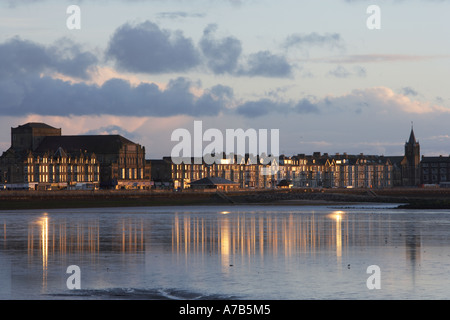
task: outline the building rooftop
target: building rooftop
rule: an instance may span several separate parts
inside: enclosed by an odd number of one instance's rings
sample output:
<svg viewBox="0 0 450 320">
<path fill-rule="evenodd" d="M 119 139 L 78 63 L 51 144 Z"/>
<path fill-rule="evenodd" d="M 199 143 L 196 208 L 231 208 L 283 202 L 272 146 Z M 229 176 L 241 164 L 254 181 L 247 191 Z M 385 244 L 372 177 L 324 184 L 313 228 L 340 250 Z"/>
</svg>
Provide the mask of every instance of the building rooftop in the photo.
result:
<svg viewBox="0 0 450 320">
<path fill-rule="evenodd" d="M 18 127 L 23 128 L 40 128 L 57 129 L 47 124 L 39 122 L 30 122 L 23 125 L 19 125 Z"/>
<path fill-rule="evenodd" d="M 37 153 L 54 153 L 61 148 L 66 152 L 70 154 L 78 154 L 81 152 L 86 152 L 100 154 L 117 153 L 117 151 L 121 149 L 123 145 L 137 145 L 137 144 L 119 135 L 78 135 L 74 136 L 46 136 L 39 146 L 35 151 Z"/>
</svg>

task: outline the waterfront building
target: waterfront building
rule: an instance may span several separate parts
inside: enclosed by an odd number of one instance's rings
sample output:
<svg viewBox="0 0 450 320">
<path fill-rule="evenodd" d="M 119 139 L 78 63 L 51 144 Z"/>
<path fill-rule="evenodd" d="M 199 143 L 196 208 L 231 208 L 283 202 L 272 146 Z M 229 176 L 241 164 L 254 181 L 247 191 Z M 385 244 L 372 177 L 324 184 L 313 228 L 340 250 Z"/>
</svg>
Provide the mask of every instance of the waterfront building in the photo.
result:
<svg viewBox="0 0 450 320">
<path fill-rule="evenodd" d="M 421 171 L 422 183 L 426 185 L 437 185 L 445 187 L 448 187 L 450 183 L 450 156 L 446 157 L 447 156 L 440 156 L 432 157 L 428 157 L 422 156 L 421 165 Z"/>
<path fill-rule="evenodd" d="M 100 165 L 100 187 L 105 188 L 128 189 L 132 188 L 135 189 L 150 188 L 150 169 L 145 159 L 145 148 L 119 135 L 75 135 L 73 136 L 50 136 L 45 138 L 34 152 L 38 154 L 49 153 L 60 148 L 69 154 L 78 155 L 94 153 Z"/>
<path fill-rule="evenodd" d="M 330 188 L 387 188 L 392 187 L 392 165 L 388 159 L 382 156 L 368 155 L 361 154 L 357 155 L 339 154 L 331 155 L 325 154 L 321 155 L 319 152 L 315 152 L 312 156 L 298 155 L 299 159 L 303 159 L 303 166 L 294 181 L 294 187 L 310 187 L 315 188 L 319 187 Z"/>
<path fill-rule="evenodd" d="M 198 159 L 192 158 L 188 161 L 177 164 L 173 163 L 170 157 L 165 157 L 161 160 L 150 160 L 152 169 L 152 176 L 155 186 L 160 186 L 163 188 L 169 184 L 176 189 L 182 189 L 189 188 L 192 182 L 208 177 L 217 177 L 237 183 L 238 187 L 242 189 L 253 189 L 270 188 L 275 187 L 278 182 L 276 173 L 270 174 L 267 171 L 274 165 L 278 166 L 278 163 L 274 163 L 275 159 L 269 164 L 263 164 L 263 158 L 258 156 L 252 157 L 247 154 L 244 158 L 233 155 L 226 156 L 222 155 L 220 159 L 211 164 L 205 162 L 203 158 Z"/>
<path fill-rule="evenodd" d="M 315 152 L 311 155 L 299 154 L 292 156 L 281 155 L 267 163 L 264 156 L 254 156 L 247 154 L 241 157 L 234 155 L 211 155 L 216 161 L 208 163 L 202 158 L 191 158 L 184 162 L 177 164 L 169 157 L 151 160 L 145 160 L 145 148 L 119 135 L 83 135 L 63 136 L 60 128 L 55 128 L 43 123 L 28 123 L 11 129 L 11 147 L 0 156 L 0 186 L 8 188 L 43 189 L 72 188 L 82 188 L 185 189 L 195 186 L 194 182 L 207 178 L 219 178 L 233 182 L 233 189 L 268 189 L 280 187 L 289 188 L 386 188 L 397 186 L 417 186 L 421 184 L 450 184 L 450 157 L 420 157 L 420 143 L 416 140 L 413 127 L 405 144 L 403 156 L 363 155 L 365 154 L 350 155 L 346 153 L 330 155 L 326 153 Z"/>
<path fill-rule="evenodd" d="M 320 188 L 387 188 L 392 187 L 393 167 L 389 160 L 382 156 L 377 156 L 337 154 L 332 156 L 316 152 L 312 155 L 299 154 L 291 157 L 283 155 L 279 157 L 276 164 L 277 170 L 270 174 L 264 171 L 270 168 L 269 164 L 261 165 L 261 159 L 253 160 L 247 156 L 239 161 L 232 157 L 227 158 L 212 164 L 207 164 L 203 161 L 195 161 L 191 159 L 190 163 L 173 164 L 169 156 L 160 160 L 152 160 L 152 176 L 156 185 L 164 186 L 171 185 L 176 189 L 182 189 L 189 188 L 194 181 L 209 177 L 217 177 L 235 182 L 241 189 L 267 189 L 279 187 Z"/>
<path fill-rule="evenodd" d="M 11 129 L 11 147 L 0 156 L 0 182 L 5 188 L 36 189 L 75 188 L 99 188 L 151 188 L 150 164 L 145 161 L 145 148 L 119 135 L 81 135 L 67 136 L 61 135 L 61 129 L 54 128 L 44 123 L 29 123 Z"/>
</svg>

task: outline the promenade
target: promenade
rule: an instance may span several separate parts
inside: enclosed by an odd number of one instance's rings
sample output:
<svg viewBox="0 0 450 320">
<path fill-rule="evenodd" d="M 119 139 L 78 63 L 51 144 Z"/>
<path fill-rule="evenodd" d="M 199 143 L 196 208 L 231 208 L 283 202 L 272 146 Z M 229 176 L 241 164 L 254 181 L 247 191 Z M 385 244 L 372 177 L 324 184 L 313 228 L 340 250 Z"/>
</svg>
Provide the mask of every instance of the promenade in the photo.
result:
<svg viewBox="0 0 450 320">
<path fill-rule="evenodd" d="M 222 204 L 229 205 L 249 204 L 308 205 L 334 203 L 376 202 L 381 203 L 397 203 L 406 204 L 408 208 L 424 209 L 429 208 L 450 208 L 450 188 L 401 188 L 379 189 L 312 189 L 294 188 L 294 189 L 252 190 L 243 190 L 224 193 L 220 192 L 184 191 L 180 192 L 168 191 L 140 190 L 107 190 L 85 191 L 80 190 L 38 191 L 16 190 L 0 190 L 0 210 L 23 209 L 77 208 L 90 207 L 146 206 L 189 205 L 218 205 Z"/>
</svg>

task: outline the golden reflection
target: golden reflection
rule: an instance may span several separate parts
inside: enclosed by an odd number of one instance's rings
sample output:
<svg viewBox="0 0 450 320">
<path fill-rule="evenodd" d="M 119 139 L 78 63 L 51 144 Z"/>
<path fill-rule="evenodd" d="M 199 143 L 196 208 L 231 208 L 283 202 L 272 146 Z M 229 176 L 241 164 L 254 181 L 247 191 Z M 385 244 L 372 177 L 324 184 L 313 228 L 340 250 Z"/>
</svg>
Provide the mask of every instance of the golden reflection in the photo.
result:
<svg viewBox="0 0 450 320">
<path fill-rule="evenodd" d="M 228 218 L 224 218 L 219 220 L 220 228 L 219 238 L 220 246 L 220 253 L 222 260 L 222 266 L 225 268 L 230 265 L 230 231 L 229 220 Z M 229 269 L 224 269 L 227 270 Z"/>
<path fill-rule="evenodd" d="M 336 225 L 336 253 L 337 257 L 341 257 L 342 255 L 342 228 L 341 224 L 342 220 L 342 217 L 344 213 L 341 211 L 337 211 L 333 214 L 335 215 Z"/>
<path fill-rule="evenodd" d="M 344 211 L 338 211 L 340 210 L 336 211 L 335 211 L 328 216 L 329 217 L 337 221 L 341 221 L 342 220 L 345 213 Z"/>
<path fill-rule="evenodd" d="M 334 211 L 333 213 L 329 215 L 329 217 L 335 220 L 335 237 L 336 255 L 339 259 L 342 255 L 342 222 L 345 212 L 341 211 Z"/>
<path fill-rule="evenodd" d="M 100 249 L 100 227 L 97 220 L 90 221 L 86 224 L 81 222 L 74 224 L 68 223 L 65 218 L 61 220 L 51 219 L 46 213 L 34 223 L 28 225 L 27 250 L 29 263 L 33 263 L 35 253 L 40 255 L 45 278 L 48 267 L 48 262 L 50 257 L 55 254 L 63 256 L 69 253 L 98 253 Z"/>
<path fill-rule="evenodd" d="M 344 211 L 336 211 L 332 215 L 326 216 L 319 215 L 275 214 L 249 214 L 221 215 L 217 220 L 200 218 L 189 215 L 175 215 L 172 227 L 172 252 L 179 254 L 198 253 L 216 253 L 221 257 L 222 265 L 227 266 L 232 263 L 234 254 L 244 257 L 258 255 L 262 257 L 267 254 L 276 255 L 282 253 L 284 257 L 288 258 L 299 253 L 306 253 L 315 254 L 319 248 L 328 247 L 336 251 L 337 256 L 341 257 L 344 244 L 343 240 L 344 228 L 347 235 L 348 231 L 343 222 Z"/>
<path fill-rule="evenodd" d="M 113 239 L 120 239 L 120 251 L 124 253 L 134 252 L 133 253 L 144 251 L 144 244 L 145 242 L 144 237 L 146 228 L 142 219 L 133 219 L 122 219 L 120 226 L 120 237 L 113 237 Z M 97 230 L 92 230 L 92 246 L 96 246 L 97 251 L 100 242 L 99 235 L 99 230 L 97 226 Z"/>
<path fill-rule="evenodd" d="M 47 278 L 48 264 L 48 249 L 49 245 L 48 241 L 49 237 L 48 227 L 48 223 L 49 217 L 45 216 L 40 220 L 41 226 L 41 237 L 40 241 L 42 256 L 43 279 L 43 286 L 46 287 Z"/>
<path fill-rule="evenodd" d="M 28 225 L 27 251 L 28 255 L 28 260 L 30 264 L 34 262 L 34 257 L 37 253 L 41 261 L 45 278 L 48 267 L 48 261 L 51 256 L 57 254 L 64 257 L 68 254 L 89 254 L 90 258 L 96 260 L 101 248 L 100 244 L 103 243 L 105 250 L 110 250 L 126 252 L 139 252 L 144 250 L 145 244 L 144 236 L 148 229 L 141 219 L 124 219 L 120 222 L 120 228 L 111 231 L 104 229 L 107 237 L 102 239 L 101 231 L 101 227 L 98 219 L 89 219 L 86 221 L 78 221 L 74 223 L 66 219 L 50 218 L 46 213 L 36 221 Z"/>
</svg>

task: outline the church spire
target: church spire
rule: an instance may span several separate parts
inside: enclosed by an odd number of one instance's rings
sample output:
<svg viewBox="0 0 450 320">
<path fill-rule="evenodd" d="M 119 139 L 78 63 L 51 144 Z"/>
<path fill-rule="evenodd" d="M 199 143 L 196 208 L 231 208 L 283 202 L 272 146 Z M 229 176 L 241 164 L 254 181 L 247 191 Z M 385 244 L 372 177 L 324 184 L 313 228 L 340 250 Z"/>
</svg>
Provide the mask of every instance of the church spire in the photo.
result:
<svg viewBox="0 0 450 320">
<path fill-rule="evenodd" d="M 417 143 L 415 137 L 413 127 L 413 122 L 411 122 L 411 131 L 409 139 L 410 140 L 406 143 L 414 145 Z"/>
</svg>

